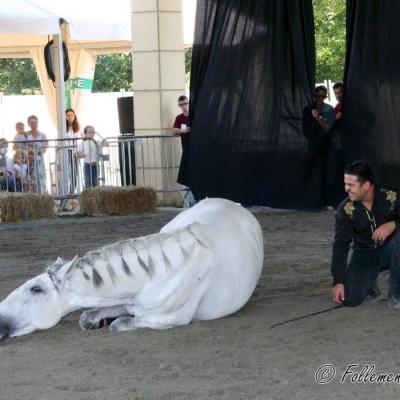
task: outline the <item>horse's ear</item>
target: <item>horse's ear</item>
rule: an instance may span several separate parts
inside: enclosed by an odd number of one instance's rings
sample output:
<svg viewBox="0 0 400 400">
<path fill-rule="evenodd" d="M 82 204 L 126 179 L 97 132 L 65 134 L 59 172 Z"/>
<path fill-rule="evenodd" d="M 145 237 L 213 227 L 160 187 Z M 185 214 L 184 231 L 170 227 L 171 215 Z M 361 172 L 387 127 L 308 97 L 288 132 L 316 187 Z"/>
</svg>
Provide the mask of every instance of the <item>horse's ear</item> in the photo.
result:
<svg viewBox="0 0 400 400">
<path fill-rule="evenodd" d="M 58 283 L 62 283 L 69 272 L 76 264 L 77 263 L 79 258 L 77 254 L 71 261 L 66 263 L 54 273 L 54 277 L 55 276 Z"/>
<path fill-rule="evenodd" d="M 57 257 L 57 258 L 53 265 L 55 267 L 60 267 L 65 264 L 65 260 L 63 258 L 59 257 Z"/>
</svg>

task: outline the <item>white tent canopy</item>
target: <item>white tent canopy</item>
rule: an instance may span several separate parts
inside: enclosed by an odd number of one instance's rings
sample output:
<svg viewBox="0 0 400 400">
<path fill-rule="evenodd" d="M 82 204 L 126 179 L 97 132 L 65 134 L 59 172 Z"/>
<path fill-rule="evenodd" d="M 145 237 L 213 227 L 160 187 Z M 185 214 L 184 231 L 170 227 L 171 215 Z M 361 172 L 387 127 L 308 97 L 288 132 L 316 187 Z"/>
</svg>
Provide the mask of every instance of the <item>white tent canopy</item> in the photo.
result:
<svg viewBox="0 0 400 400">
<path fill-rule="evenodd" d="M 131 50 L 131 0 L 70 0 L 66 1 L 56 0 L 0 0 L 0 57 L 32 57 L 37 71 L 50 113 L 57 124 L 58 137 L 66 138 L 65 115 L 65 91 L 63 78 L 64 70 L 62 48 L 62 39 L 67 45 L 70 53 L 71 65 L 71 76 L 82 79 L 93 80 L 95 61 L 96 54 Z M 53 37 L 54 42 L 53 53 L 55 80 L 55 87 L 47 77 L 47 73 L 44 63 L 43 49 L 49 39 L 49 35 Z M 64 166 L 61 170 L 66 174 L 68 161 L 64 149 L 60 160 Z M 79 89 L 76 97 L 80 106 L 84 94 L 83 90 Z M 65 175 L 62 180 L 64 184 L 64 193 L 68 192 L 68 181 Z M 73 47 L 77 47 L 74 55 Z"/>
<path fill-rule="evenodd" d="M 56 91 L 52 83 L 47 77 L 44 61 L 43 50 L 51 36 L 62 37 L 63 41 L 67 44 L 71 66 L 71 78 L 83 78 L 92 81 L 94 73 L 96 55 L 104 53 L 126 52 L 132 50 L 131 31 L 131 17 L 130 0 L 117 0 L 117 3 L 107 0 L 70 0 L 66 1 L 54 0 L 0 0 L 0 57 L 31 57 L 35 65 L 50 114 L 58 127 L 58 133 L 61 138 L 65 136 L 61 122 L 64 118 L 63 111 L 65 107 L 61 104 L 56 107 L 57 99 Z M 81 115 L 84 108 L 85 91 L 77 89 L 73 92 L 74 106 Z M 59 89 L 58 102 L 63 101 L 64 94 L 63 81 L 55 85 Z M 60 21 L 66 21 L 61 26 Z"/>
<path fill-rule="evenodd" d="M 2 32 L 33 34 L 55 34 L 60 33 L 58 25 L 59 18 L 65 19 L 71 26 L 71 37 L 75 39 L 110 39 L 127 40 L 131 39 L 130 26 L 130 15 L 131 9 L 129 0 L 118 0 L 114 1 L 104 0 L 70 0 L 66 1 L 54 0 L 0 0 L 1 7 L 0 24 Z"/>
</svg>

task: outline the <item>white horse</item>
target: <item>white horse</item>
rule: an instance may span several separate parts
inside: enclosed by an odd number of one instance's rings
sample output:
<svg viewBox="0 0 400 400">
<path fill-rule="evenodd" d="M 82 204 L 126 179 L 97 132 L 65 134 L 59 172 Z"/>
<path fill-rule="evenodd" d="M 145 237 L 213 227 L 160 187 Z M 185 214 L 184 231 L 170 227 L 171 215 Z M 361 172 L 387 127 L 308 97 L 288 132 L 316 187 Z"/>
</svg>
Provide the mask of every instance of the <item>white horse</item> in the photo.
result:
<svg viewBox="0 0 400 400">
<path fill-rule="evenodd" d="M 222 199 L 207 199 L 179 214 L 156 234 L 118 242 L 87 253 L 80 259 L 77 255 L 70 263 L 59 259 L 43 273 L 30 280 L 12 292 L 0 305 L 0 341 L 55 326 L 65 314 L 83 308 L 95 308 L 82 313 L 80 323 L 81 329 L 95 329 L 106 319 L 114 319 L 110 326 L 111 331 L 122 331 L 146 327 L 157 329 L 164 329 L 189 323 L 193 320 L 209 320 L 224 317 L 240 309 L 252 295 L 260 276 L 263 264 L 263 239 L 259 224 L 253 215 L 236 203 Z"/>
</svg>

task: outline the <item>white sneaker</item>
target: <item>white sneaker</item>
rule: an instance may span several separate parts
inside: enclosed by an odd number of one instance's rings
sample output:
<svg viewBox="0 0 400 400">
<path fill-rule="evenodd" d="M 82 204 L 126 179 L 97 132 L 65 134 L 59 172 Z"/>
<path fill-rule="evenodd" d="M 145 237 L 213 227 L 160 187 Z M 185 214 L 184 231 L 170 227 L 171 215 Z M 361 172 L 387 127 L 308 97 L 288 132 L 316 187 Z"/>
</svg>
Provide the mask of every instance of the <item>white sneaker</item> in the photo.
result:
<svg viewBox="0 0 400 400">
<path fill-rule="evenodd" d="M 397 298 L 393 296 L 391 296 L 388 300 L 387 305 L 388 303 L 388 307 L 396 310 L 400 310 L 400 299 Z"/>
</svg>

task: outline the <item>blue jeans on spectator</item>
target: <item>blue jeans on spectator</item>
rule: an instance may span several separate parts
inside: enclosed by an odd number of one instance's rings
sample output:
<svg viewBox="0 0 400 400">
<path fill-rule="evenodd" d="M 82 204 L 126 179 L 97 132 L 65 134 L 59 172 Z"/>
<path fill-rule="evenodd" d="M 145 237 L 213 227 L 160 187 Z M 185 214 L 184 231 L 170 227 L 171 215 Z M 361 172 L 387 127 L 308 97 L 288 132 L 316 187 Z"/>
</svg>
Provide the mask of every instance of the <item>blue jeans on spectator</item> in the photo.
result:
<svg viewBox="0 0 400 400">
<path fill-rule="evenodd" d="M 356 306 L 362 303 L 366 297 L 369 291 L 373 286 L 380 272 L 386 270 L 390 270 L 390 274 L 388 288 L 388 298 L 393 296 L 400 299 L 400 233 L 396 231 L 387 241 L 382 247 L 369 251 L 360 251 L 354 250 L 349 264 L 345 274 L 345 299 L 343 303 L 346 306 Z"/>
<path fill-rule="evenodd" d="M 17 192 L 21 192 L 22 190 L 22 183 L 20 180 L 16 180 L 13 176 L 9 175 L 2 175 L 0 178 L 0 191 Z"/>
<path fill-rule="evenodd" d="M 86 188 L 99 186 L 98 185 L 97 166 L 97 164 L 95 163 L 84 163 L 84 167 L 85 185 Z"/>
</svg>

